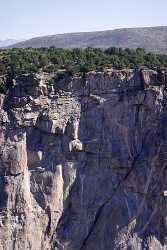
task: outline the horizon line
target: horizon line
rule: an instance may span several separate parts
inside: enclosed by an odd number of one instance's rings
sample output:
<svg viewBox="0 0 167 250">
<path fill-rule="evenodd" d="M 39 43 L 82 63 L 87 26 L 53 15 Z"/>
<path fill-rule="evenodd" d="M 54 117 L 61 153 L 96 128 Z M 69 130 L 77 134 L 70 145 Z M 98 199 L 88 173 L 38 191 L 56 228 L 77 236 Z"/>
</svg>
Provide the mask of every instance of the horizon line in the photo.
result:
<svg viewBox="0 0 167 250">
<path fill-rule="evenodd" d="M 87 31 L 75 31 L 60 33 L 45 34 L 41 35 L 32 35 L 31 37 L 27 38 L 12 38 L 0 39 L 1 42 L 3 42 L 7 40 L 15 40 L 19 42 L 24 42 L 22 41 L 30 40 L 36 38 L 49 37 L 58 35 L 75 34 L 88 33 L 101 32 L 110 31 L 126 29 L 133 29 L 150 28 L 160 28 L 167 27 L 167 25 L 159 25 L 155 26 L 142 26 L 122 27 L 112 28 L 101 30 L 103 29 L 99 29 Z"/>
</svg>

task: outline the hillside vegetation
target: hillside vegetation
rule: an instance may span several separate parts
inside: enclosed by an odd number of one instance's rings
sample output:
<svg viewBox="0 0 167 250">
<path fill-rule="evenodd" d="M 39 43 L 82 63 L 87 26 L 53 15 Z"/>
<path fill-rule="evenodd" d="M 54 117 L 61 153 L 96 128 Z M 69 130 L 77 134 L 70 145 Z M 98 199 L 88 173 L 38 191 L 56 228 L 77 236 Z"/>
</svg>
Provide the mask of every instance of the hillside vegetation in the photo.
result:
<svg viewBox="0 0 167 250">
<path fill-rule="evenodd" d="M 167 29 L 166 25 L 161 27 L 155 27 L 135 28 L 131 28 L 121 29 L 102 31 L 90 32 L 72 33 L 53 35 L 49 36 L 37 37 L 21 42 L 11 46 L 13 48 L 26 48 L 31 47 L 35 48 L 46 47 L 48 48 L 52 46 L 59 48 L 83 48 L 90 47 L 103 48 L 105 49 L 112 46 L 114 47 L 131 48 L 136 48 L 140 47 L 144 48 L 148 52 L 152 52 L 156 53 L 167 54 Z"/>
<path fill-rule="evenodd" d="M 123 69 L 124 68 L 137 68 L 146 67 L 151 69 L 156 68 L 167 68 L 167 55 L 161 55 L 150 53 L 146 53 L 144 49 L 140 48 L 136 49 L 125 49 L 112 47 L 105 50 L 93 48 L 79 49 L 71 49 L 73 50 L 65 49 L 49 48 L 31 49 L 33 48 L 25 49 L 18 49 L 0 50 L 0 74 L 3 75 L 7 74 L 9 77 L 9 75 L 13 78 L 19 74 L 32 73 L 36 73 L 42 70 L 42 71 L 50 73 L 53 72 L 58 72 L 63 74 L 63 72 L 67 72 L 70 74 L 74 74 L 78 72 L 85 72 L 93 70 L 101 71 L 107 68 Z"/>
</svg>

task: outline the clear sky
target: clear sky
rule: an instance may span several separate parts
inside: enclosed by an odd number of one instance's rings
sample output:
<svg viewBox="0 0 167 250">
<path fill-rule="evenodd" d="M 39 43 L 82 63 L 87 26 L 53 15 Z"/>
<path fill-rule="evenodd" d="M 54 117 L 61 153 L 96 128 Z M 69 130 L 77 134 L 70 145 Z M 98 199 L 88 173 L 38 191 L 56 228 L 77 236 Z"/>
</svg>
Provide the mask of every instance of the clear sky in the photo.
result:
<svg viewBox="0 0 167 250">
<path fill-rule="evenodd" d="M 112 29 L 122 27 L 155 26 L 167 25 L 167 0 L 0 0 L 0 40 L 9 38 L 18 39 L 25 39 L 36 36 L 60 33 L 83 31 L 90 31 Z"/>
</svg>

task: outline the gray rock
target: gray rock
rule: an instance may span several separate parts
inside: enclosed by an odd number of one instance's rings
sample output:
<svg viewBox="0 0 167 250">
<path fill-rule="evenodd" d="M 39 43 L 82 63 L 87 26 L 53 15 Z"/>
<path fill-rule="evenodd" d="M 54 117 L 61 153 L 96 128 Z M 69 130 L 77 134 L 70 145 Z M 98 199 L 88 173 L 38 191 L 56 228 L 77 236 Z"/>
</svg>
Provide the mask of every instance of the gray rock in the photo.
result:
<svg viewBox="0 0 167 250">
<path fill-rule="evenodd" d="M 163 250 L 167 249 L 167 179 L 166 170 L 167 148 L 167 105 L 167 95 L 166 91 L 167 79 L 167 71 L 158 72 L 147 70 L 115 70 L 111 69 L 104 72 L 88 72 L 84 78 L 79 74 L 71 78 L 55 82 L 55 76 L 43 73 L 36 75 L 25 75 L 16 79 L 14 87 L 10 90 L 6 96 L 0 94 L 0 237 L 0 249 L 33 250 L 53 249 L 76 250 L 129 250 L 148 249 Z M 52 78 L 52 86 L 48 85 Z"/>
</svg>

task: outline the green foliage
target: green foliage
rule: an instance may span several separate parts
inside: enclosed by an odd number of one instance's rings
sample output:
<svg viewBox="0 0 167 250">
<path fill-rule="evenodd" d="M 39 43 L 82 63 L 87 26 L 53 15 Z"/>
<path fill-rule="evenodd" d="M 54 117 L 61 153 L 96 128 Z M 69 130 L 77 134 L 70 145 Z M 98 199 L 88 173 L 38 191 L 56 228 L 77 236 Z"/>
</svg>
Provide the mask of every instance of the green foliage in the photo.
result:
<svg viewBox="0 0 167 250">
<path fill-rule="evenodd" d="M 144 49 L 140 48 L 134 49 L 125 49 L 112 47 L 105 50 L 100 49 L 96 48 L 92 48 L 80 49 L 78 48 L 70 50 L 68 49 L 60 49 L 52 47 L 48 49 L 46 48 L 40 48 L 14 49 L 0 50 L 0 75 L 5 75 L 7 74 L 14 78 L 17 75 L 28 73 L 35 73 L 41 71 L 41 70 L 50 73 L 55 72 L 59 72 L 61 78 L 65 71 L 70 75 L 80 72 L 86 73 L 86 72 L 94 70 L 101 71 L 107 68 L 123 69 L 124 68 L 137 68 L 146 67 L 151 69 L 154 68 L 167 68 L 167 55 L 159 55 L 151 53 L 146 53 Z"/>
</svg>

